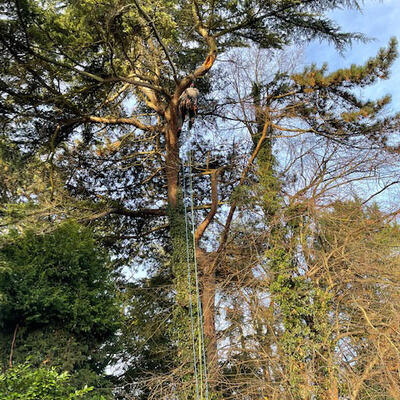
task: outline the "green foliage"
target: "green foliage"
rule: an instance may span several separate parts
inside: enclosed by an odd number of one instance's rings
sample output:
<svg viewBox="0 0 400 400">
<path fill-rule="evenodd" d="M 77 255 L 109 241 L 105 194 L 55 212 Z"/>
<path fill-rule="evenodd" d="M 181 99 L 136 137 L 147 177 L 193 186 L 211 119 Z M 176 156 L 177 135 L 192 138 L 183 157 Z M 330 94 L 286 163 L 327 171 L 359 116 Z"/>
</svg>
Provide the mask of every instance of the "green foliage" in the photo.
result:
<svg viewBox="0 0 400 400">
<path fill-rule="evenodd" d="M 328 387 L 328 370 L 323 360 L 325 355 L 330 353 L 334 348 L 329 318 L 329 308 L 331 304 L 331 295 L 324 286 L 319 285 L 300 271 L 300 263 L 296 249 L 299 238 L 298 224 L 290 221 L 285 228 L 277 229 L 274 233 L 274 245 L 266 252 L 266 256 L 272 277 L 269 289 L 272 301 L 277 305 L 282 332 L 277 343 L 286 361 L 285 366 L 288 376 L 291 395 L 298 400 L 305 398 L 309 395 L 310 388 L 308 387 L 307 364 L 314 362 L 319 381 L 318 386 L 312 390 L 317 399 L 322 399 L 325 388 Z M 284 245 L 285 240 L 289 243 Z"/>
<path fill-rule="evenodd" d="M 3 2 L 0 11 L 3 16 L 0 23 L 1 76 L 0 89 L 3 94 L 1 101 L 1 119 L 16 136 L 29 138 L 29 145 L 36 148 L 45 142 L 51 150 L 88 122 L 86 116 L 98 111 L 102 115 L 124 116 L 126 112 L 119 102 L 103 102 L 110 92 L 118 91 L 127 79 L 135 78 L 157 88 L 157 96 L 167 107 L 168 95 L 174 90 L 173 63 L 179 76 L 186 74 L 203 62 L 208 50 L 207 45 L 198 30 L 199 24 L 194 14 L 195 6 L 206 30 L 217 39 L 217 45 L 222 52 L 236 46 L 246 46 L 252 42 L 267 48 L 278 48 L 297 39 L 323 38 L 333 41 L 339 48 L 344 46 L 358 35 L 344 33 L 322 13 L 336 7 L 357 5 L 357 1 L 339 0 L 298 2 L 294 1 L 220 1 L 217 6 L 213 1 L 190 2 L 178 0 L 163 1 L 151 0 L 140 2 L 140 8 L 128 0 L 64 2 L 24 0 L 16 2 Z M 134 86 L 124 91 L 123 97 L 133 97 L 144 106 L 146 102 L 141 89 Z M 93 132 L 86 125 L 84 136 L 92 139 Z"/>
<path fill-rule="evenodd" d="M 0 136 L 0 205 L 5 202 L 11 200 L 15 195 L 17 188 L 23 180 L 23 175 L 21 171 L 23 164 L 23 158 L 17 146 L 2 136 Z"/>
<path fill-rule="evenodd" d="M 71 371 L 74 380 L 86 383 L 101 385 L 103 371 L 108 362 L 106 343 L 112 339 L 120 325 L 118 304 L 115 298 L 115 291 L 106 253 L 98 246 L 90 230 L 72 222 L 66 222 L 50 233 L 39 235 L 31 231 L 21 234 L 15 231 L 9 234 L 7 242 L 0 248 L 0 259 L 6 268 L 0 272 L 0 341 L 4 364 L 10 352 L 11 337 L 16 336 L 13 360 L 22 362 L 29 356 L 34 366 L 43 362 Z"/>
<path fill-rule="evenodd" d="M 106 268 L 107 257 L 96 245 L 95 240 L 89 230 L 72 223 L 66 223 L 50 234 L 38 235 L 31 231 L 21 234 L 14 232 L 10 234 L 11 244 L 0 249 L 0 256 L 3 262 L 7 263 L 10 272 L 3 273 L 0 278 L 0 289 L 4 297 L 1 307 L 0 326 L 5 327 L 19 323 L 27 327 L 33 327 L 45 325 L 51 321 L 78 335 L 90 335 L 94 340 L 106 338 L 118 327 L 115 313 L 116 305 L 112 295 L 112 285 L 109 278 L 111 272 Z"/>
<path fill-rule="evenodd" d="M 174 278 L 174 286 L 176 290 L 175 301 L 175 306 L 173 310 L 173 320 L 170 326 L 171 331 L 170 335 L 174 340 L 177 352 L 177 360 L 184 372 L 179 378 L 188 385 L 189 389 L 181 393 L 182 399 L 187 399 L 194 395 L 194 382 L 193 371 L 194 367 L 192 341 L 195 340 L 198 346 L 198 337 L 193 339 L 192 322 L 195 330 L 195 334 L 200 334 L 197 330 L 198 325 L 197 312 L 197 300 L 195 281 L 195 274 L 193 258 L 193 240 L 191 227 L 186 225 L 183 201 L 179 195 L 180 203 L 176 209 L 169 208 L 169 212 L 171 228 L 170 231 L 172 250 L 170 261 Z M 188 280 L 188 273 L 192 276 L 190 284 Z"/>
<path fill-rule="evenodd" d="M 65 204 L 64 190 L 77 199 L 75 211 L 83 220 L 89 207 L 91 221 L 102 218 L 101 226 L 123 259 L 128 259 L 138 248 L 145 254 L 153 241 L 169 250 L 169 263 L 163 266 L 165 271 L 135 285 L 125 285 L 128 310 L 124 332 L 133 338 L 120 340 L 127 348 L 121 352 L 128 366 L 125 376 L 135 381 L 162 373 L 161 391 L 171 390 L 171 398 L 193 392 L 193 372 L 189 308 L 193 285 L 187 281 L 185 224 L 181 198 L 177 208 L 167 206 L 166 184 L 178 186 L 179 139 L 171 130 L 177 97 L 172 96 L 187 75 L 204 62 L 208 55 L 250 45 L 275 49 L 297 40 L 329 39 L 340 48 L 361 36 L 343 33 L 324 13 L 338 7 L 358 7 L 356 0 L 224 0 L 220 1 L 146 0 L 68 0 L 61 2 L 50 0 L 4 1 L 0 6 L 0 121 L 8 139 L 7 146 L 0 145 L 0 194 L 2 202 L 15 202 L 0 211 L 10 216 L 6 223 L 17 221 L 37 205 L 46 211 L 38 217 L 56 223 Z M 48 235 L 37 235 L 32 231 L 8 234 L 0 251 L 0 322 L 3 365 L 13 349 L 13 360 L 23 361 L 29 354 L 35 366 L 45 362 L 69 371 L 75 381 L 101 386 L 105 366 L 111 363 L 107 345 L 113 339 L 122 315 L 116 303 L 106 256 L 100 251 L 89 230 L 66 223 Z M 355 88 L 385 77 L 395 55 L 394 42 L 364 67 L 354 67 L 331 74 L 314 66 L 297 75 L 278 74 L 268 88 L 267 103 L 262 102 L 262 87 L 253 87 L 253 100 L 257 107 L 255 143 L 259 139 L 265 117 L 262 111 L 266 106 L 277 111 L 276 121 L 299 121 L 305 131 L 342 142 L 363 138 L 386 145 L 383 134 L 399 127 L 396 119 L 377 120 L 389 98 L 374 102 L 362 102 L 353 94 Z M 298 377 L 314 346 L 323 353 L 328 297 L 314 283 L 299 274 L 295 251 L 300 219 L 295 216 L 281 229 L 277 226 L 266 258 L 272 272 L 271 293 L 281 318 L 275 327 L 282 328 L 282 352 L 289 360 L 289 378 L 296 389 L 306 380 Z M 257 193 L 267 216 L 279 218 L 281 181 L 276 173 L 272 129 L 258 157 Z M 18 172 L 22 152 L 34 153 L 42 163 L 35 164 L 32 182 L 36 189 L 25 191 L 12 183 Z M 238 171 L 234 171 L 218 189 L 222 202 L 228 202 Z M 250 205 L 255 192 L 249 185 L 236 191 L 232 198 L 243 197 Z M 194 189 L 201 205 L 206 205 L 211 197 L 201 182 Z M 155 300 L 146 290 L 153 290 L 158 282 L 172 285 Z M 223 247 L 218 255 L 218 275 L 225 273 L 220 257 L 229 254 Z M 214 88 L 206 78 L 202 77 L 203 94 Z M 177 372 L 180 380 L 162 380 L 169 372 L 171 376 Z M 11 149 L 16 159 L 9 160 L 3 148 Z M 139 395 L 151 398 L 149 384 Z M 9 347 L 14 334 L 16 338 L 14 349 Z M 284 244 L 293 238 L 292 248 Z M 165 233 L 165 226 L 169 226 L 169 238 Z"/>
<path fill-rule="evenodd" d="M 70 383 L 70 376 L 67 372 L 59 373 L 53 368 L 49 368 L 43 367 L 35 368 L 28 364 L 13 367 L 4 373 L 0 374 L 0 396 L 2 400 L 73 400 L 77 399 L 104 400 L 106 399 L 89 393 L 94 389 L 91 387 L 85 387 L 82 389 L 76 389 Z"/>
</svg>

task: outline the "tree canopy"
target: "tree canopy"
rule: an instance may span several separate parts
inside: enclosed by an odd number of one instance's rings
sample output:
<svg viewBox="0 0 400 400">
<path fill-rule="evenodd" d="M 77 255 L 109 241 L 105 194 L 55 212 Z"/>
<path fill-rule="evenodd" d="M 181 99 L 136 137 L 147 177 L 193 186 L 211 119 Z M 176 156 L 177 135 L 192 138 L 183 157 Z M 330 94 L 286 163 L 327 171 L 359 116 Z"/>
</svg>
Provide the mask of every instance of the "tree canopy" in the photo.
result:
<svg viewBox="0 0 400 400">
<path fill-rule="evenodd" d="M 397 255 L 385 249 L 391 235 L 397 237 L 397 225 L 380 211 L 366 203 L 398 182 L 395 168 L 399 150 L 399 115 L 389 113 L 390 96 L 366 101 L 361 90 L 387 77 L 397 54 L 395 39 L 366 62 L 336 71 L 314 65 L 300 69 L 284 49 L 317 39 L 330 41 L 340 50 L 363 35 L 343 32 L 326 14 L 339 7 L 359 8 L 358 1 L 342 0 L 117 1 L 4 1 L 0 7 L 0 124 L 0 203 L 2 274 L 0 287 L 5 293 L 3 321 L 9 338 L 22 322 L 47 336 L 46 327 L 60 327 L 59 344 L 76 338 L 76 348 L 88 347 L 79 354 L 94 372 L 103 374 L 107 340 L 114 341 L 113 360 L 120 359 L 114 394 L 117 398 L 210 398 L 274 399 L 359 398 L 365 390 L 395 398 L 397 387 L 391 371 L 394 354 L 383 361 L 382 349 L 397 347 L 397 341 L 367 315 L 381 309 L 374 294 L 381 290 L 379 278 L 355 267 L 365 261 L 354 247 L 341 242 L 342 231 L 355 242 L 361 241 L 373 267 L 388 273 Z M 179 98 L 193 81 L 201 93 L 199 115 L 193 129 L 179 129 Z M 331 266 L 345 282 L 358 282 L 361 273 L 360 295 L 365 292 L 372 308 L 343 294 L 349 288 L 335 283 Z M 119 314 L 112 296 L 112 282 L 102 246 L 110 251 L 113 269 L 123 277 L 118 281 L 124 312 Z M 370 359 L 373 349 L 371 331 L 380 337 L 380 359 Z M 65 224 L 66 218 L 91 227 L 93 234 L 78 225 Z M 130 270 L 146 276 L 141 280 L 130 276 Z M 334 322 L 344 329 L 333 331 L 329 325 Z M 374 229 L 362 234 L 362 226 Z M 379 251 L 382 259 L 369 256 Z M 348 329 L 353 318 L 355 331 Z M 356 196 L 368 192 L 362 201 Z"/>
</svg>

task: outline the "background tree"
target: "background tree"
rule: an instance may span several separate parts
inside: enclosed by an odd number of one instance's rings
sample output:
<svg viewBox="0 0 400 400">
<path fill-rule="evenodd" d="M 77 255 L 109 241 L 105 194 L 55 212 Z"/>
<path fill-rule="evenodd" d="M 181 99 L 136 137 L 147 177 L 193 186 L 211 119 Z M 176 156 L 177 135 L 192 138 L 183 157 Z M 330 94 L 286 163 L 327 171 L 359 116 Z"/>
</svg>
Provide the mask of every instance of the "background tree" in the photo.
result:
<svg viewBox="0 0 400 400">
<path fill-rule="evenodd" d="M 0 328 L 0 338 L 3 369 L 29 360 L 33 367 L 43 365 L 56 367 L 62 371 L 69 371 L 71 375 L 71 382 L 79 388 L 89 384 L 100 390 L 108 386 L 104 373 L 105 367 L 112 365 L 113 355 L 110 346 L 120 325 L 119 308 L 112 272 L 109 266 L 106 253 L 97 246 L 90 230 L 73 223 L 67 223 L 59 226 L 54 232 L 42 236 L 29 231 L 24 234 L 10 233 L 0 252 L 2 270 L 0 276 Z"/>
<path fill-rule="evenodd" d="M 398 246 L 399 226 L 387 219 L 377 206 L 363 207 L 358 201 L 335 204 L 331 212 L 324 212 L 321 216 L 314 236 L 318 243 L 311 252 L 310 257 L 314 262 L 308 274 L 314 280 L 328 292 L 332 308 L 331 319 L 332 332 L 330 340 L 336 351 L 331 353 L 331 364 L 337 363 L 336 368 L 338 372 L 336 381 L 339 389 L 339 395 L 354 399 L 363 397 L 395 399 L 399 394 L 398 378 L 393 376 L 398 370 L 398 347 L 399 335 L 392 327 L 397 324 L 398 315 L 396 300 L 399 294 L 397 283 Z M 319 274 L 324 268 L 324 278 Z"/>
<path fill-rule="evenodd" d="M 338 386 L 334 387 L 336 360 L 331 360 L 331 364 L 323 362 L 335 354 L 335 343 L 330 333 L 329 307 L 332 294 L 317 282 L 311 281 L 307 275 L 309 259 L 305 259 L 302 247 L 310 238 L 303 228 L 318 223 L 319 216 L 310 219 L 310 213 L 316 207 L 329 207 L 336 198 L 348 199 L 350 191 L 365 190 L 367 181 L 376 182 L 381 170 L 385 188 L 397 183 L 397 178 L 391 171 L 394 160 L 389 154 L 395 150 L 396 137 L 392 130 L 398 123 L 396 119 L 383 119 L 377 123 L 364 125 L 366 113 L 348 125 L 347 114 L 341 106 L 351 109 L 354 98 L 348 103 L 345 90 L 336 88 L 336 84 L 348 88 L 363 84 L 361 71 L 371 71 L 378 59 L 390 61 L 394 55 L 392 43 L 384 57 L 383 50 L 376 59 L 371 59 L 364 68 L 354 66 L 348 71 L 340 71 L 345 80 L 336 79 L 338 72 L 324 78 L 334 84 L 324 83 L 325 96 L 331 100 L 317 104 L 318 88 L 296 90 L 298 74 L 291 76 L 280 72 L 277 77 L 263 77 L 263 69 L 257 69 L 257 65 L 266 65 L 261 54 L 253 53 L 251 65 L 236 64 L 233 76 L 238 78 L 231 83 L 229 100 L 231 113 L 221 114 L 234 123 L 243 122 L 253 138 L 269 133 L 258 154 L 258 164 L 242 186 L 239 196 L 235 198 L 238 215 L 223 255 L 223 262 L 216 268 L 217 290 L 221 298 L 217 310 L 223 321 L 219 325 L 220 358 L 225 361 L 226 377 L 222 382 L 227 397 L 260 398 L 263 389 L 269 398 L 338 398 Z M 324 115 L 329 114 L 329 122 L 336 126 L 342 126 L 346 130 L 339 131 L 324 123 L 325 134 L 320 134 L 307 125 L 308 117 L 301 111 L 305 105 L 316 114 L 309 121 L 324 121 Z M 378 127 L 379 136 L 364 137 L 366 125 L 373 130 Z M 269 117 L 269 131 L 265 130 L 258 110 L 263 110 L 262 121 Z M 257 81 L 252 83 L 249 77 L 253 67 Z M 388 122 L 394 127 L 387 130 L 388 136 L 382 135 Z M 351 71 L 357 71 L 358 78 L 351 81 Z M 376 118 L 383 110 L 372 106 L 377 112 L 372 118 Z M 390 137 L 392 145 L 386 146 L 384 137 Z M 237 107 L 232 109 L 231 105 L 235 100 Z M 386 103 L 386 98 L 376 103 Z M 371 74 L 367 80 L 375 80 Z M 364 202 L 373 198 L 373 193 Z"/>
</svg>

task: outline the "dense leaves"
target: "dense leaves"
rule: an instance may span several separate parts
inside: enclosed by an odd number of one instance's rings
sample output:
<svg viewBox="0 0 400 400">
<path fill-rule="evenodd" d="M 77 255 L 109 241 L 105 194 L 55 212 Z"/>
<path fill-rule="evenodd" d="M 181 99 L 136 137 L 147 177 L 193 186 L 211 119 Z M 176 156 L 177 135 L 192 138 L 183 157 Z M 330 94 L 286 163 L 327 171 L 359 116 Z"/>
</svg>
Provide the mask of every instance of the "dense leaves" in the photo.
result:
<svg viewBox="0 0 400 400">
<path fill-rule="evenodd" d="M 81 383 L 100 383 L 100 379 L 109 360 L 105 344 L 113 338 L 120 324 L 119 315 L 120 310 L 115 297 L 115 289 L 107 256 L 96 243 L 91 231 L 74 223 L 65 223 L 52 232 L 44 235 L 38 235 L 33 232 L 27 232 L 21 235 L 16 232 L 9 234 L 7 242 L 0 250 L 0 256 L 3 267 L 0 278 L 0 315 L 1 339 L 3 363 L 23 362 L 28 356 L 35 365 L 43 363 L 60 367 L 71 371 Z"/>
<path fill-rule="evenodd" d="M 70 375 L 65 372 L 60 374 L 53 368 L 40 367 L 36 369 L 28 364 L 13 368 L 4 374 L 0 374 L 0 394 L 2 399 L 7 400 L 73 400 L 85 398 L 86 399 L 101 400 L 105 398 L 85 395 L 90 392 L 94 389 L 87 387 L 77 390 L 69 384 Z"/>
</svg>

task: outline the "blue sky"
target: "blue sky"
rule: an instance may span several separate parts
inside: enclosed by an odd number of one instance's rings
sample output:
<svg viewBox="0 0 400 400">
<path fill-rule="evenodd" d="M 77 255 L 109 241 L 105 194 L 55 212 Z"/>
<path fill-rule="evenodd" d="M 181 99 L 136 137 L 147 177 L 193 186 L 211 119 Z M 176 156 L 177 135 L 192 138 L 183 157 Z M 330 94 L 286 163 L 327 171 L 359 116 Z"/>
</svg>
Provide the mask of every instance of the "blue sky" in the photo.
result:
<svg viewBox="0 0 400 400">
<path fill-rule="evenodd" d="M 365 0 L 362 12 L 347 9 L 339 10 L 331 13 L 331 17 L 341 26 L 344 31 L 361 32 L 373 40 L 367 43 L 355 42 L 353 46 L 345 51 L 342 57 L 333 46 L 325 43 L 314 42 L 306 48 L 305 53 L 307 63 L 315 62 L 318 66 L 327 61 L 330 70 L 348 66 L 353 63 L 358 64 L 363 63 L 369 58 L 375 55 L 378 49 L 387 45 L 390 37 L 395 36 L 400 42 L 400 0 Z M 380 97 L 386 94 L 391 94 L 393 99 L 392 107 L 393 111 L 400 111 L 400 59 L 395 62 L 392 69 L 392 73 L 389 80 L 379 82 L 362 93 L 365 98 L 375 98 Z"/>
</svg>

